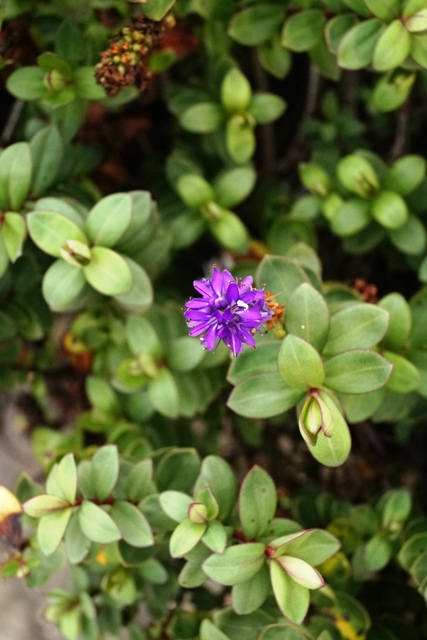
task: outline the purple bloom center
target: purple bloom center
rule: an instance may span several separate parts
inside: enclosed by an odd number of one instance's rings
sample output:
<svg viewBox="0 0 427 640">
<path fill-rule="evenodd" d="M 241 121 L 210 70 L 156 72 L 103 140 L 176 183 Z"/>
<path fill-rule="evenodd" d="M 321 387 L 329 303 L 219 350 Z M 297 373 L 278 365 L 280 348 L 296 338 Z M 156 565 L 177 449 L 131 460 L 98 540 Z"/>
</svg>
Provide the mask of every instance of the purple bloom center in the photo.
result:
<svg viewBox="0 0 427 640">
<path fill-rule="evenodd" d="M 260 330 L 260 326 L 270 318 L 272 313 L 266 304 L 264 290 L 257 289 L 252 287 L 253 278 L 249 276 L 237 281 L 228 270 L 219 271 L 215 266 L 211 279 L 194 280 L 194 287 L 202 297 L 190 299 L 186 304 L 184 315 L 190 328 L 190 336 L 201 336 L 200 341 L 203 346 L 209 350 L 215 349 L 221 339 L 230 349 L 235 357 L 243 350 L 243 343 L 255 347 L 254 333 Z"/>
</svg>

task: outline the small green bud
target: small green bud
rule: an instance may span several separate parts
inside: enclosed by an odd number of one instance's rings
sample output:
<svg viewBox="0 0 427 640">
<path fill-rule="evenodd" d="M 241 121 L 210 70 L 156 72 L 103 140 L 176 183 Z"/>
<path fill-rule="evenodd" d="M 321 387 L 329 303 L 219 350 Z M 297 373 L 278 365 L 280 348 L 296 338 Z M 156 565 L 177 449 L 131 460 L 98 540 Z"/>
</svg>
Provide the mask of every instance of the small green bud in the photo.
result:
<svg viewBox="0 0 427 640">
<path fill-rule="evenodd" d="M 80 241 L 72 240 L 68 240 L 63 247 L 60 248 L 60 252 L 61 256 L 65 261 L 74 266 L 82 267 L 86 266 L 90 263 L 91 259 L 91 252 L 88 246 Z"/>
<path fill-rule="evenodd" d="M 57 93 L 61 91 L 65 86 L 67 82 L 63 75 L 57 70 L 53 69 L 46 74 L 43 81 L 46 87 L 51 91 Z"/>
<path fill-rule="evenodd" d="M 322 167 L 314 163 L 302 163 L 299 167 L 299 172 L 301 181 L 308 190 L 322 198 L 326 197 L 330 191 L 331 185 L 329 177 Z"/>
<path fill-rule="evenodd" d="M 158 377 L 159 370 L 155 360 L 152 355 L 146 352 L 141 352 L 137 357 L 134 362 L 134 369 L 133 373 L 136 375 L 146 374 L 149 378 L 154 379 Z"/>
<path fill-rule="evenodd" d="M 339 180 L 346 189 L 364 198 L 371 198 L 377 195 L 379 188 L 379 181 L 374 169 L 367 160 L 355 154 L 352 154 L 345 157 L 339 162 L 337 170 Z"/>
<path fill-rule="evenodd" d="M 207 520 L 207 507 L 202 503 L 195 503 L 190 504 L 188 511 L 188 517 L 193 523 L 198 524 L 204 524 Z"/>
</svg>

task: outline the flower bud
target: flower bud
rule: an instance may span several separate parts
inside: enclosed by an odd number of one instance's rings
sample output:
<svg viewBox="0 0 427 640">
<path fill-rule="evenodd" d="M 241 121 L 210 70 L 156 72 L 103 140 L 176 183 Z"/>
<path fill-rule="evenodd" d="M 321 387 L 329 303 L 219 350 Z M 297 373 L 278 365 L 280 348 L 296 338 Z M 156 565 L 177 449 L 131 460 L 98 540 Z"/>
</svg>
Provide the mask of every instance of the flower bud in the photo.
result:
<svg viewBox="0 0 427 640">
<path fill-rule="evenodd" d="M 188 517 L 193 523 L 198 524 L 204 524 L 207 520 L 207 507 L 203 503 L 199 503 L 195 502 L 195 503 L 190 504 L 188 511 Z"/>
<path fill-rule="evenodd" d="M 305 187 L 314 194 L 322 198 L 326 197 L 330 191 L 331 185 L 329 177 L 322 167 L 314 163 L 302 163 L 299 168 L 300 178 Z"/>
<path fill-rule="evenodd" d="M 339 162 L 337 171 L 339 180 L 346 189 L 364 198 L 369 198 L 373 197 L 377 194 L 379 187 L 379 183 L 378 178 L 371 164 L 364 158 L 355 154 L 352 154 L 345 157 Z"/>
<path fill-rule="evenodd" d="M 90 263 L 91 257 L 91 253 L 89 247 L 85 244 L 79 241 L 75 240 L 67 240 L 64 246 L 60 248 L 60 253 L 62 258 L 71 265 L 81 267 L 86 266 Z"/>
<path fill-rule="evenodd" d="M 44 83 L 47 88 L 51 91 L 57 93 L 61 91 L 65 86 L 67 82 L 63 75 L 56 69 L 53 69 L 47 73 L 44 77 Z"/>
</svg>

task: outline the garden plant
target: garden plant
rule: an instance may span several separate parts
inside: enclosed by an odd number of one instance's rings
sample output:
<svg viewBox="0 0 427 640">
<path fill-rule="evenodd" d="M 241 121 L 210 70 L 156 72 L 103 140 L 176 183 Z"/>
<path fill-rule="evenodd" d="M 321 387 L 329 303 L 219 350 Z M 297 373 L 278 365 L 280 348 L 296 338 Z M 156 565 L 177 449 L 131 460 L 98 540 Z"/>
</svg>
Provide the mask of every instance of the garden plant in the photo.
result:
<svg viewBox="0 0 427 640">
<path fill-rule="evenodd" d="M 0 486 L 0 575 L 45 591 L 44 615 L 69 640 L 420 640 L 427 637 L 427 144 L 427 0 L 1 0 L 0 5 L 0 377 L 3 411 L 13 405 L 15 426 L 28 437 L 43 474 L 33 479 L 23 470 L 13 491 Z M 62 588 L 51 588 L 50 580 L 58 571 L 65 575 Z"/>
</svg>

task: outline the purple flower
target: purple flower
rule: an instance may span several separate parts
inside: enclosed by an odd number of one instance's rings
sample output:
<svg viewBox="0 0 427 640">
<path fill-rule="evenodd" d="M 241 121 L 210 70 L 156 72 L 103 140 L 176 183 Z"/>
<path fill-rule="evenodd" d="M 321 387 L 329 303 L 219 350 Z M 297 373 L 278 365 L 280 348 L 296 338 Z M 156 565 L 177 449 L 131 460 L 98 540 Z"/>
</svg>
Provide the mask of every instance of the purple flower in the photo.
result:
<svg viewBox="0 0 427 640">
<path fill-rule="evenodd" d="M 252 287 L 253 278 L 249 276 L 237 281 L 228 270 L 219 271 L 215 266 L 211 279 L 196 280 L 193 284 L 202 297 L 190 299 L 186 304 L 184 315 L 190 330 L 189 336 L 197 336 L 201 335 L 200 342 L 207 350 L 214 350 L 221 340 L 230 348 L 235 357 L 242 352 L 244 343 L 255 347 L 254 333 L 260 330 L 260 325 L 269 320 L 272 314 L 266 303 L 264 290 L 257 289 Z"/>
</svg>

